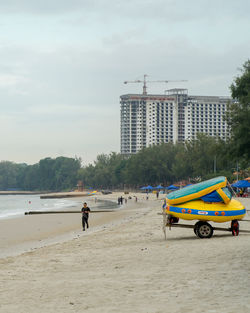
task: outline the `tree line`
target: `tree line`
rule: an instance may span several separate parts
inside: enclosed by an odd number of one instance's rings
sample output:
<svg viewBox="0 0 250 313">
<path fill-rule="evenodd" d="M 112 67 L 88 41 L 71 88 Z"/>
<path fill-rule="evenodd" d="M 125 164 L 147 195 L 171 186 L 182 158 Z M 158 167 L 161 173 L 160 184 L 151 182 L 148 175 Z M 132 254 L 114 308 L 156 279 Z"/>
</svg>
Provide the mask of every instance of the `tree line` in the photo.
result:
<svg viewBox="0 0 250 313">
<path fill-rule="evenodd" d="M 128 188 L 137 188 L 143 185 L 156 185 L 161 184 L 166 186 L 175 182 L 183 180 L 194 182 L 210 178 L 221 175 L 227 176 L 230 181 L 236 178 L 233 174 L 237 169 L 241 170 L 242 175 L 248 176 L 250 171 L 249 164 L 249 159 L 244 156 L 240 158 L 233 156 L 229 143 L 203 134 L 198 134 L 197 139 L 183 144 L 167 143 L 146 148 L 128 158 L 118 153 L 103 154 L 99 155 L 93 164 L 82 166 L 80 158 L 75 158 L 59 157 L 54 159 L 50 158 L 46 158 L 33 165 L 21 164 L 17 164 L 7 161 L 0 162 L 0 190 L 7 190 L 18 189 L 36 191 L 34 190 L 59 191 L 76 189 L 77 183 L 80 179 L 86 188 L 90 187 L 99 189 Z"/>
<path fill-rule="evenodd" d="M 25 190 L 54 191 L 70 190 L 75 189 L 78 181 L 82 180 L 85 187 L 100 188 L 123 188 L 129 187 L 133 188 L 148 184 L 154 185 L 158 184 L 167 185 L 182 180 L 193 182 L 221 175 L 227 176 L 230 181 L 237 178 L 232 174 L 236 171 L 240 173 L 239 179 L 250 175 L 250 59 L 242 65 L 241 75 L 236 78 L 230 87 L 233 100 L 228 106 L 226 120 L 231 130 L 231 138 L 226 142 L 218 138 L 210 137 L 204 134 L 198 134 L 197 139 L 183 143 L 165 143 L 143 149 L 136 154 L 127 158 L 118 153 L 99 154 L 93 164 L 83 165 L 80 158 L 59 157 L 54 159 L 48 157 L 33 165 L 21 164 L 5 161 L 0 161 L 0 190 L 17 189 Z"/>
<path fill-rule="evenodd" d="M 137 188 L 143 185 L 156 185 L 160 184 L 167 186 L 175 182 L 185 180 L 192 183 L 217 176 L 223 175 L 228 177 L 231 181 L 236 178 L 233 174 L 238 168 L 246 171 L 241 171 L 242 175 L 247 175 L 250 168 L 247 170 L 249 164 L 244 157 L 239 159 L 233 157 L 227 143 L 222 140 L 210 137 L 203 134 L 199 134 L 196 140 L 182 144 L 167 143 L 146 148 L 128 158 L 124 158 L 121 154 L 112 153 L 108 155 L 103 154 L 98 156 L 94 164 L 83 167 L 79 170 L 79 178 L 83 181 L 85 185 L 92 186 L 99 188 L 129 188 Z"/>
<path fill-rule="evenodd" d="M 7 161 L 0 161 L 0 190 L 22 190 L 37 191 L 35 190 L 44 191 L 55 191 L 68 190 L 76 187 L 78 172 L 81 167 L 81 163 L 80 159 L 76 158 L 59 157 L 54 159 L 48 157 L 39 161 L 38 163 L 33 165 L 19 164 Z"/>
</svg>

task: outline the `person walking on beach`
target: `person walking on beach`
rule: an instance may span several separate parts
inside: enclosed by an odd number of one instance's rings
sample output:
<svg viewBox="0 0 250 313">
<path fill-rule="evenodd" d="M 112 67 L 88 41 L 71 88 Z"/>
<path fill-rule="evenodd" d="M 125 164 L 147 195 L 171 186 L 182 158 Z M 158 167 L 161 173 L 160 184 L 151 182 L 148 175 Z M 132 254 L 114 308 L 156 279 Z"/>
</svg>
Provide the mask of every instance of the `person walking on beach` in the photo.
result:
<svg viewBox="0 0 250 313">
<path fill-rule="evenodd" d="M 82 223 L 83 231 L 85 231 L 85 223 L 87 226 L 88 229 L 89 227 L 88 220 L 89 216 L 89 212 L 91 211 L 89 207 L 88 207 L 86 202 L 85 201 L 81 210 L 82 214 Z"/>
</svg>

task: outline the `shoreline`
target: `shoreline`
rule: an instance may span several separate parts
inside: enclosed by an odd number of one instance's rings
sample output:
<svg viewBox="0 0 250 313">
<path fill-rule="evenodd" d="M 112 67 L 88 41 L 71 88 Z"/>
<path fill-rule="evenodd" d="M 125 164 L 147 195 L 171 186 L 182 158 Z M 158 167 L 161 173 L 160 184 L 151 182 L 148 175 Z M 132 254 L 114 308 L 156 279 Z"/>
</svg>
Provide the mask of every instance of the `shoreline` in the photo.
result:
<svg viewBox="0 0 250 313">
<path fill-rule="evenodd" d="M 121 193 L 114 193 L 110 195 L 97 195 L 94 197 L 80 197 L 78 201 L 87 202 L 91 209 L 93 209 L 104 206 L 100 203 L 110 202 L 111 209 L 115 208 L 114 212 L 92 213 L 89 218 L 90 228 L 84 233 L 82 232 L 81 219 L 81 215 L 80 211 L 81 205 L 76 205 L 69 208 L 73 211 L 79 208 L 79 214 L 74 213 L 60 214 L 25 215 L 21 216 L 0 219 L 0 259 L 12 256 L 16 256 L 23 253 L 46 246 L 63 242 L 91 234 L 92 233 L 103 229 L 121 221 L 127 218 L 129 214 L 133 214 L 134 207 L 141 207 L 142 203 L 142 196 L 140 193 L 140 203 L 135 203 L 134 199 L 129 200 L 127 204 L 120 207 L 113 204 Z"/>
</svg>

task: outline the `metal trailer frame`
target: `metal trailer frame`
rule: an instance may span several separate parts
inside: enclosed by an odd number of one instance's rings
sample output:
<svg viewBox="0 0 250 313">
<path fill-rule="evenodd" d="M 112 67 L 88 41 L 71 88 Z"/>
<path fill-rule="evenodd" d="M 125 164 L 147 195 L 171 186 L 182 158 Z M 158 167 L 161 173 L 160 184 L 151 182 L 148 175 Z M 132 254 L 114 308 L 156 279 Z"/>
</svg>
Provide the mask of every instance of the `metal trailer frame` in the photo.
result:
<svg viewBox="0 0 250 313">
<path fill-rule="evenodd" d="M 171 221 L 169 217 L 172 216 L 167 214 L 165 208 L 161 208 L 163 209 L 163 212 L 158 214 L 163 215 L 163 229 L 165 240 L 167 239 L 166 232 L 166 228 L 169 227 L 170 231 L 172 227 L 178 228 L 188 228 L 193 229 L 197 237 L 204 238 L 211 238 L 214 230 L 218 231 L 222 231 L 233 232 L 231 233 L 235 236 L 238 236 L 239 232 L 243 233 L 249 233 L 250 235 L 250 230 L 241 230 L 239 231 L 239 225 L 237 220 L 235 220 L 238 226 L 236 229 L 233 229 L 233 227 L 226 228 L 220 227 L 215 227 L 211 226 L 208 222 L 200 221 L 196 222 L 194 225 L 186 224 L 181 224 L 173 222 L 171 224 Z M 199 223 L 202 223 L 203 225 L 207 225 L 208 228 L 211 228 L 211 233 L 209 236 L 205 237 L 200 237 L 197 233 L 196 228 Z M 250 221 L 250 220 L 241 220 L 244 221 Z"/>
</svg>

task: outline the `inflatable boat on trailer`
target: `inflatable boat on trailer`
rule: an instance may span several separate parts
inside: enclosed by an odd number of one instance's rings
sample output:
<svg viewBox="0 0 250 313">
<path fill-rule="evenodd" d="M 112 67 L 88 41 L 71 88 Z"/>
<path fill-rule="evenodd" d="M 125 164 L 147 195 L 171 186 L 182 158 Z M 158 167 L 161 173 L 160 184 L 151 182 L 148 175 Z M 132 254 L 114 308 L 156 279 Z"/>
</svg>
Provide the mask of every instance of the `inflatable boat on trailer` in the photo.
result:
<svg viewBox="0 0 250 313">
<path fill-rule="evenodd" d="M 227 187 L 227 178 L 222 176 L 193 185 L 189 186 L 177 191 L 170 193 L 167 197 L 163 207 L 164 225 L 164 232 L 166 236 L 165 227 L 172 227 L 193 228 L 196 235 L 200 238 L 211 238 L 214 230 L 229 231 L 236 237 L 239 233 L 239 225 L 238 221 L 243 219 L 246 213 L 246 209 L 244 207 L 239 201 L 232 199 L 232 195 Z M 222 223 L 231 221 L 231 228 L 226 228 L 213 227 L 208 222 Z M 190 225 L 178 224 L 179 219 L 188 220 L 199 220 L 195 225 Z"/>
</svg>

